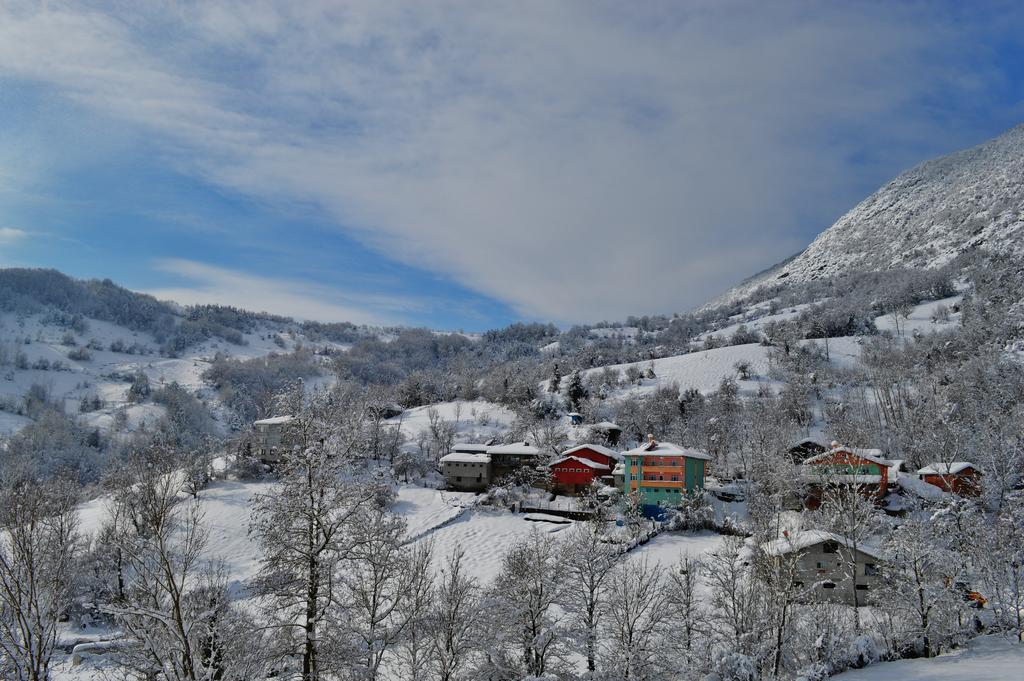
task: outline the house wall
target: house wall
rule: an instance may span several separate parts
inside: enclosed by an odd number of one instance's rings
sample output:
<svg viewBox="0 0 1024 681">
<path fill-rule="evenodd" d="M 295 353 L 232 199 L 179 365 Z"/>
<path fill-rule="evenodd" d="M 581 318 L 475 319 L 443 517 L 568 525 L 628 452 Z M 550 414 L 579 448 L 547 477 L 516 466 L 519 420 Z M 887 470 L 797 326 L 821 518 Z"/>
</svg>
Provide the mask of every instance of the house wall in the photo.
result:
<svg viewBox="0 0 1024 681">
<path fill-rule="evenodd" d="M 981 490 L 980 485 L 980 477 L 974 469 L 953 475 L 926 475 L 922 476 L 923 480 L 928 483 L 946 491 L 951 492 L 960 496 L 969 497 L 978 496 Z"/>
<path fill-rule="evenodd" d="M 866 605 L 871 594 L 881 586 L 881 574 L 867 574 L 872 571 L 869 566 L 879 566 L 878 560 L 860 551 L 855 552 L 840 544 L 835 552 L 826 552 L 826 542 L 805 549 L 797 560 L 796 581 L 802 582 L 803 586 L 809 589 L 808 597 L 814 600 L 838 602 L 854 605 L 854 584 L 860 587 L 856 591 L 856 600 L 859 605 Z M 855 578 L 851 579 L 848 573 L 851 554 L 856 557 Z M 833 584 L 834 588 L 827 588 L 827 584 Z"/>
<path fill-rule="evenodd" d="M 876 490 L 871 490 L 876 497 L 883 497 L 888 492 L 888 467 L 880 465 L 850 452 L 840 451 L 830 457 L 808 466 L 821 476 L 836 475 L 877 475 L 881 478 Z"/>
<path fill-rule="evenodd" d="M 587 447 L 574 451 L 571 455 L 586 459 L 609 466 L 609 468 L 613 467 L 616 463 L 614 459 L 592 449 Z"/>
<path fill-rule="evenodd" d="M 627 491 L 635 491 L 639 493 L 643 504 L 656 505 L 662 502 L 674 504 L 681 500 L 681 495 L 704 487 L 705 468 L 706 460 L 683 457 L 651 457 L 629 456 L 624 469 L 624 486 Z"/>
<path fill-rule="evenodd" d="M 491 482 L 490 468 L 489 464 L 481 462 L 443 462 L 442 471 L 448 488 L 464 491 L 484 491 Z"/>
</svg>

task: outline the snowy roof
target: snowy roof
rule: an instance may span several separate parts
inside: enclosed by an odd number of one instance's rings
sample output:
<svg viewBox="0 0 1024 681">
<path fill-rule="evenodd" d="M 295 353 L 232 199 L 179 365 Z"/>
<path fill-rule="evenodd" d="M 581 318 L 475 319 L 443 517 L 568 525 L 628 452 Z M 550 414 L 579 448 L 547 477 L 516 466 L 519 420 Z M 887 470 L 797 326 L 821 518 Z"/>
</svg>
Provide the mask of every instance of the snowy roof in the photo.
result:
<svg viewBox="0 0 1024 681">
<path fill-rule="evenodd" d="M 806 437 L 802 439 L 791 444 L 790 447 L 793 448 L 808 444 L 812 444 L 820 446 L 828 450 L 829 446 L 828 443 L 819 438 L 813 437 Z"/>
<path fill-rule="evenodd" d="M 622 430 L 621 426 L 609 421 L 601 421 L 590 426 L 595 429 L 602 430 Z"/>
<path fill-rule="evenodd" d="M 530 456 L 534 456 L 539 455 L 540 451 L 537 447 L 532 446 L 527 442 L 520 442 L 502 445 L 497 445 L 488 447 L 487 454 Z"/>
<path fill-rule="evenodd" d="M 574 416 L 578 417 L 582 415 L 581 414 L 577 412 L 569 412 L 568 411 L 567 416 L 573 417 Z"/>
<path fill-rule="evenodd" d="M 490 446 L 486 444 L 458 443 L 460 444 L 453 444 L 451 448 L 451 452 L 462 453 L 476 453 L 483 454 L 487 452 Z"/>
<path fill-rule="evenodd" d="M 805 550 L 823 543 L 830 541 L 852 548 L 852 542 L 846 537 L 822 530 L 810 530 L 790 534 L 786 537 L 768 542 L 763 545 L 766 553 L 773 556 L 780 556 Z M 875 549 L 858 544 L 857 550 L 876 559 L 882 559 L 881 554 Z"/>
<path fill-rule="evenodd" d="M 253 426 L 262 425 L 275 425 L 284 424 L 292 421 L 294 417 L 290 415 L 283 415 L 254 421 Z"/>
<path fill-rule="evenodd" d="M 804 480 L 811 482 L 836 483 L 865 484 L 876 484 L 881 482 L 881 475 L 859 474 L 821 474 L 805 473 L 800 477 Z"/>
<path fill-rule="evenodd" d="M 592 444 L 582 444 L 562 452 L 562 456 L 570 456 L 579 451 L 586 449 L 593 451 L 613 459 L 619 459 L 619 453 L 604 446 Z"/>
<path fill-rule="evenodd" d="M 609 466 L 582 457 L 570 456 L 566 456 L 551 463 L 550 466 L 554 466 L 567 461 L 575 461 L 581 464 L 596 470 L 610 470 Z"/>
<path fill-rule="evenodd" d="M 634 449 L 624 452 L 624 455 L 631 456 L 683 456 L 688 458 L 697 459 L 710 460 L 711 456 L 698 450 L 683 448 L 673 443 L 653 442 L 648 442 Z"/>
<path fill-rule="evenodd" d="M 828 451 L 806 459 L 802 464 L 809 465 L 828 460 L 832 456 L 838 453 L 844 452 L 849 453 L 887 468 L 891 466 L 892 462 L 882 457 L 882 451 L 879 449 L 866 449 L 837 446 Z"/>
<path fill-rule="evenodd" d="M 454 452 L 444 456 L 440 460 L 441 463 L 490 463 L 490 457 L 485 454 L 479 454 L 460 452 Z"/>
<path fill-rule="evenodd" d="M 954 475 L 969 469 L 979 470 L 977 466 L 970 462 L 933 462 L 922 468 L 916 472 L 920 475 Z"/>
</svg>

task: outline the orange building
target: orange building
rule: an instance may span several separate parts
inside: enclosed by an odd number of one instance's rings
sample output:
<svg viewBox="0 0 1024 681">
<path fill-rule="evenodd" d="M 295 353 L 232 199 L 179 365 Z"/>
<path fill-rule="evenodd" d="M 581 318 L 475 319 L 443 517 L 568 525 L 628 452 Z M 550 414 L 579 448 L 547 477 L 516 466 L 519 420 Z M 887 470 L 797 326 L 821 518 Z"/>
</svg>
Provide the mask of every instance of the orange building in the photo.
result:
<svg viewBox="0 0 1024 681">
<path fill-rule="evenodd" d="M 978 496 L 981 491 L 980 479 L 982 474 L 979 468 L 970 462 L 955 462 L 949 463 L 937 462 L 932 463 L 917 471 L 919 478 L 923 481 L 959 496 Z"/>
</svg>

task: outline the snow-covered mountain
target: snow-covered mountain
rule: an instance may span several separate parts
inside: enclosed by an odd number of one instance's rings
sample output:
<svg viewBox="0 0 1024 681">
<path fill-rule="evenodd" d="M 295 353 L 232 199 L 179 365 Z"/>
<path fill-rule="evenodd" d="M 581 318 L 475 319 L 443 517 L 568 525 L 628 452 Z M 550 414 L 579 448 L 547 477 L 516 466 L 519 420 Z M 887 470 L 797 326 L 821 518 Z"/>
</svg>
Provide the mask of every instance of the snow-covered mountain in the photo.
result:
<svg viewBox="0 0 1024 681">
<path fill-rule="evenodd" d="M 1020 125 L 984 144 L 925 162 L 901 174 L 860 203 L 824 232 L 802 253 L 744 282 L 725 297 L 734 298 L 767 283 L 802 282 L 836 275 L 853 270 L 882 270 L 895 267 L 930 268 L 941 266 L 960 254 L 978 248 L 1024 255 L 1024 125 Z"/>
</svg>

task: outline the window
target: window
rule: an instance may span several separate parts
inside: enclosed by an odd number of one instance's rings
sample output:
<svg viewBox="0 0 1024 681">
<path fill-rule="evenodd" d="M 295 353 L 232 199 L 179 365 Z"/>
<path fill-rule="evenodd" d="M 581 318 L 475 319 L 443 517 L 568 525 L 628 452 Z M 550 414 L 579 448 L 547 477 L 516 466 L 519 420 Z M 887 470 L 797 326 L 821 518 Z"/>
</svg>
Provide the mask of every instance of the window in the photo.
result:
<svg viewBox="0 0 1024 681">
<path fill-rule="evenodd" d="M 456 476 L 456 480 L 457 482 L 461 482 L 462 481 L 462 477 L 460 476 Z"/>
<path fill-rule="evenodd" d="M 818 561 L 816 564 L 817 569 L 822 570 L 830 568 L 828 562 L 822 561 Z"/>
<path fill-rule="evenodd" d="M 834 554 L 838 552 L 838 542 L 828 541 L 823 544 L 823 553 L 830 554 Z"/>
<path fill-rule="evenodd" d="M 857 584 L 854 588 L 858 591 L 867 591 L 870 587 L 866 584 Z"/>
<path fill-rule="evenodd" d="M 679 476 L 677 475 L 672 475 L 671 478 L 672 481 L 677 482 L 679 481 Z"/>
<path fill-rule="evenodd" d="M 877 576 L 881 573 L 876 563 L 865 563 L 864 568 L 864 572 L 865 576 Z"/>
<path fill-rule="evenodd" d="M 822 584 L 822 588 L 827 589 L 835 589 L 836 585 L 833 583 L 829 582 L 825 582 Z"/>
</svg>

